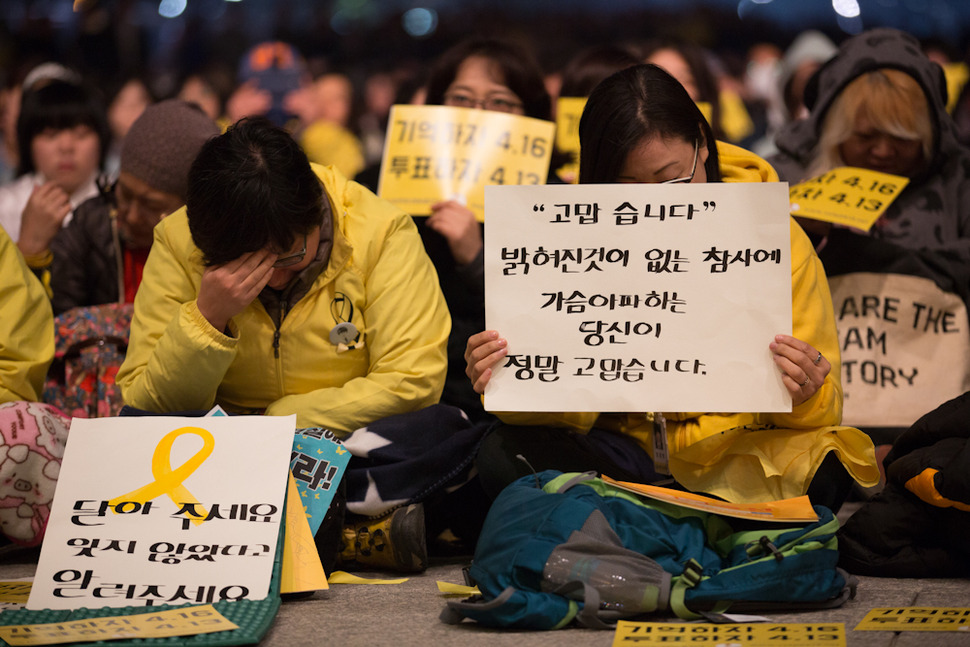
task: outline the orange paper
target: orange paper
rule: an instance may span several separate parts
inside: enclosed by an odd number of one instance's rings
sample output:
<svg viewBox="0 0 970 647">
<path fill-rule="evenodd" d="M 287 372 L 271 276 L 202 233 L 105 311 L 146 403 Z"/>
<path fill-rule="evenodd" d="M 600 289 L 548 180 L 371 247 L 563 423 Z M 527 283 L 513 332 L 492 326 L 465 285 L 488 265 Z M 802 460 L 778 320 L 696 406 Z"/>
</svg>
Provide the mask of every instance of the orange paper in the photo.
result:
<svg viewBox="0 0 970 647">
<path fill-rule="evenodd" d="M 675 505 L 692 509 L 730 517 L 767 521 L 790 522 L 813 522 L 819 520 L 807 496 L 761 503 L 736 504 L 688 492 L 642 484 L 618 481 L 602 475 L 603 481 L 625 491 Z"/>
</svg>

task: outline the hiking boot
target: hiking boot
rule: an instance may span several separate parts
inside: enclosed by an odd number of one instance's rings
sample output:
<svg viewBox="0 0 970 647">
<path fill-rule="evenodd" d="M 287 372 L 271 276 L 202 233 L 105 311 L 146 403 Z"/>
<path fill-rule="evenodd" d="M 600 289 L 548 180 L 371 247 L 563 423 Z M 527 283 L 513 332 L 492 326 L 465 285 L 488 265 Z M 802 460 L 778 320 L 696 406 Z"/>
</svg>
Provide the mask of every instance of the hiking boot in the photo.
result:
<svg viewBox="0 0 970 647">
<path fill-rule="evenodd" d="M 353 563 L 360 567 L 405 572 L 421 572 L 427 569 L 427 547 L 423 505 L 419 503 L 399 508 L 377 519 L 354 522 L 343 527 L 344 546 L 339 558 L 344 564 Z"/>
</svg>

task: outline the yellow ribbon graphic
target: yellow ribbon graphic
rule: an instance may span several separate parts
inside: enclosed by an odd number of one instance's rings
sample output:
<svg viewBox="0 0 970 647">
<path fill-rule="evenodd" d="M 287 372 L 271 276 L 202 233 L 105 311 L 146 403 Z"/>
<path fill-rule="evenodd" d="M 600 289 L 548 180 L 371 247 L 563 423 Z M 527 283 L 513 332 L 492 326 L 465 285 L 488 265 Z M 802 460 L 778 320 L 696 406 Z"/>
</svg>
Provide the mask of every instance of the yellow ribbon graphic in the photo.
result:
<svg viewBox="0 0 970 647">
<path fill-rule="evenodd" d="M 122 502 L 133 502 L 144 503 L 165 494 L 179 507 L 191 504 L 201 511 L 203 517 L 207 515 L 206 509 L 197 507 L 200 503 L 183 484 L 184 480 L 194 473 L 211 454 L 214 447 L 214 438 L 208 430 L 197 427 L 181 427 L 170 432 L 158 443 L 153 454 L 151 468 L 154 481 L 127 494 L 112 499 L 108 503 L 113 507 Z M 171 450 L 176 439 L 187 434 L 194 434 L 203 440 L 203 447 L 193 456 L 176 469 L 171 468 Z M 193 522 L 198 525 L 204 522 L 205 518 L 192 518 Z"/>
</svg>

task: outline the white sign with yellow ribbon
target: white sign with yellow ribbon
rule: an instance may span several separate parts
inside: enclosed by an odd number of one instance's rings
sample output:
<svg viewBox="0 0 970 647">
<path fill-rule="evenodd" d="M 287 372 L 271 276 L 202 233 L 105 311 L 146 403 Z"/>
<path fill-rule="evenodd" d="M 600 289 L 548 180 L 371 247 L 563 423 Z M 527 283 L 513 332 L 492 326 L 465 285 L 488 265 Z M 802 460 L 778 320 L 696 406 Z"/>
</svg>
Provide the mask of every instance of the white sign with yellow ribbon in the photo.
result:
<svg viewBox="0 0 970 647">
<path fill-rule="evenodd" d="M 552 151 L 555 126 L 552 122 L 499 112 L 457 107 L 396 105 L 391 109 L 381 167 L 378 194 L 412 215 L 429 215 L 431 205 L 442 200 L 458 200 L 467 206 L 480 221 L 484 221 L 484 186 L 489 185 L 536 185 L 546 183 Z"/>
<path fill-rule="evenodd" d="M 237 417 L 134 417 L 73 420 L 28 608 L 73 609 L 83 607 L 117 607 L 184 603 L 207 604 L 221 600 L 260 599 L 267 597 L 275 559 L 296 417 L 241 416 Z"/>
</svg>

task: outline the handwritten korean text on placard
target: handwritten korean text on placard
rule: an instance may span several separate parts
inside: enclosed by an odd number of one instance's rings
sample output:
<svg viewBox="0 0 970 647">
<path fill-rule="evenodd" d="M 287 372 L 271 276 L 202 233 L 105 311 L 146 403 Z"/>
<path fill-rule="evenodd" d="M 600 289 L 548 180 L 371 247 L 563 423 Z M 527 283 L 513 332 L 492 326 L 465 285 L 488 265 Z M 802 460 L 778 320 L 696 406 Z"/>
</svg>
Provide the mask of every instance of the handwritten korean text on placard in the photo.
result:
<svg viewBox="0 0 970 647">
<path fill-rule="evenodd" d="M 786 184 L 641 185 L 568 185 L 487 187 L 489 225 L 486 229 L 486 323 L 510 341 L 507 360 L 496 368 L 486 391 L 486 409 L 510 411 L 790 411 L 791 401 L 767 347 L 776 334 L 791 332 L 790 224 Z"/>
<path fill-rule="evenodd" d="M 275 560 L 296 417 L 240 416 L 197 418 L 166 417 L 74 419 L 69 438 L 28 608 L 68 609 L 86 607 L 197 603 L 266 597 Z"/>
</svg>

